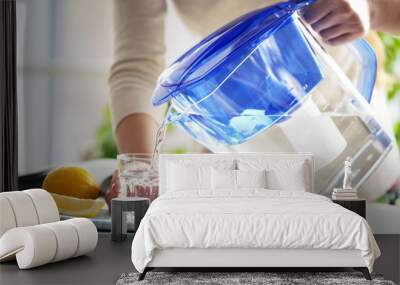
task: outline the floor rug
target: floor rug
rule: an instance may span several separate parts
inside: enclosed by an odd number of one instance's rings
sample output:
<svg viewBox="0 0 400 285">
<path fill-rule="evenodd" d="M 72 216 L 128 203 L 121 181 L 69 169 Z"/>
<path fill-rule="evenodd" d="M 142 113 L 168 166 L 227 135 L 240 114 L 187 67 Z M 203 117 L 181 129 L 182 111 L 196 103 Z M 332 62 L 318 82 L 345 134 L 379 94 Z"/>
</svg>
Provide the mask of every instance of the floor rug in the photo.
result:
<svg viewBox="0 0 400 285">
<path fill-rule="evenodd" d="M 153 284 L 162 285 L 166 284 L 175 285 L 198 284 L 229 285 L 246 285 L 248 284 L 283 285 L 314 284 L 335 285 L 356 285 L 360 284 L 377 285 L 396 285 L 393 282 L 385 280 L 379 275 L 372 275 L 373 281 L 366 280 L 361 273 L 357 272 L 267 272 L 148 272 L 144 280 L 138 282 L 138 273 L 134 273 L 122 274 L 116 285 L 140 285 Z"/>
</svg>

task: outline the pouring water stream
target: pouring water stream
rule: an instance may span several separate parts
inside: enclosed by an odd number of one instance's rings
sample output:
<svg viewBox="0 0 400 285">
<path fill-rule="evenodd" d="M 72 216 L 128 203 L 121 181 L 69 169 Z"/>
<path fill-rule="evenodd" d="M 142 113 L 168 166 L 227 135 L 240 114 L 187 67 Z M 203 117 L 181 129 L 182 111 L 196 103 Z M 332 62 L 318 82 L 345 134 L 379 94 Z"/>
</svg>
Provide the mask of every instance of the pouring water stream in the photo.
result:
<svg viewBox="0 0 400 285">
<path fill-rule="evenodd" d="M 167 126 L 168 121 L 165 118 L 157 131 L 155 143 L 151 159 L 150 168 L 150 169 L 157 170 L 157 165 L 160 149 L 163 141 L 165 137 Z"/>
</svg>

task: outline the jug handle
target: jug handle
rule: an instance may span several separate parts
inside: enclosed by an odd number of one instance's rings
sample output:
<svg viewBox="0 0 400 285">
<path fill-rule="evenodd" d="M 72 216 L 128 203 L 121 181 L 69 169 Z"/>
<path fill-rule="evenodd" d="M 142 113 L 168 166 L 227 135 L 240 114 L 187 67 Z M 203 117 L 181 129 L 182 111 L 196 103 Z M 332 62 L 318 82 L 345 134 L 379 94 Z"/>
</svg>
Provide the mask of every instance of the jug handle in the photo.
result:
<svg viewBox="0 0 400 285">
<path fill-rule="evenodd" d="M 367 41 L 361 39 L 355 41 L 350 44 L 354 49 L 353 49 L 357 54 L 360 67 L 360 72 L 358 81 L 356 85 L 358 90 L 366 100 L 370 104 L 376 80 L 377 66 L 377 61 L 376 56 L 372 48 Z M 294 4 L 293 8 L 297 10 L 301 10 L 306 7 L 313 4 L 316 0 L 290 0 L 288 1 Z M 303 25 L 307 28 L 308 30 L 307 25 Z M 314 34 L 310 32 L 311 36 Z"/>
<path fill-rule="evenodd" d="M 356 86 L 359 91 L 366 100 L 370 104 L 375 84 L 377 69 L 377 59 L 375 54 L 371 46 L 365 40 L 362 39 L 354 41 L 351 45 L 355 48 L 354 49 L 358 56 L 359 63 L 361 67 L 358 81 Z"/>
</svg>

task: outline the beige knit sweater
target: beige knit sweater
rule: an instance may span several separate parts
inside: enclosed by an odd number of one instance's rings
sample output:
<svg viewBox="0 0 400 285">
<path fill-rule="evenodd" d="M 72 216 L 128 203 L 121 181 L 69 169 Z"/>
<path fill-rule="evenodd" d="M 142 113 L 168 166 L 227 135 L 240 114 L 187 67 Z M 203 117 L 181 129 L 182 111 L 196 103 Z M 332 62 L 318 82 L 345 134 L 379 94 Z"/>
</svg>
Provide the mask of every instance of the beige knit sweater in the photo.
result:
<svg viewBox="0 0 400 285">
<path fill-rule="evenodd" d="M 152 115 L 157 121 L 161 122 L 164 111 L 162 107 L 154 108 L 151 103 L 151 97 L 158 77 L 164 68 L 165 45 L 164 41 L 165 19 L 166 10 L 170 8 L 165 0 L 114 0 L 115 60 L 111 70 L 110 78 L 111 102 L 113 114 L 113 122 L 114 128 L 126 116 L 136 113 L 143 113 Z M 174 0 L 175 7 L 183 21 L 192 32 L 203 37 L 235 18 L 249 11 L 278 2 L 277 0 Z"/>
</svg>

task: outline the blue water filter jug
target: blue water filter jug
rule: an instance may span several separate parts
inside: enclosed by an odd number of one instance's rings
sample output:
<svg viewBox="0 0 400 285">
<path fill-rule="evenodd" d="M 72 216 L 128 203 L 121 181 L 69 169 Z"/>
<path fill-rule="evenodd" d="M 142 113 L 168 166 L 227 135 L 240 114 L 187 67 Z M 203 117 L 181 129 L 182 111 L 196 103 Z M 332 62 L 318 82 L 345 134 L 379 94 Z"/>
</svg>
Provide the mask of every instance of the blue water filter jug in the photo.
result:
<svg viewBox="0 0 400 285">
<path fill-rule="evenodd" d="M 379 195 L 377 189 L 370 189 L 364 182 L 374 174 L 383 161 L 394 167 L 393 157 L 387 156 L 392 146 L 392 141 L 373 116 L 369 105 L 375 80 L 376 60 L 372 50 L 364 40 L 340 48 L 348 55 L 347 64 L 353 64 L 351 80 L 300 19 L 297 12 L 314 1 L 293 1 L 281 3 L 244 15 L 211 34 L 180 57 L 161 74 L 153 96 L 153 104 L 157 106 L 170 101 L 170 106 L 166 119 L 168 123 L 176 124 L 197 141 L 214 152 L 313 152 L 316 161 L 315 188 L 317 192 L 329 195 L 334 187 L 339 187 L 343 176 L 343 162 L 347 156 L 353 157 L 353 187 L 360 189 L 360 195 L 369 198 Z M 386 183 L 395 178 L 389 177 Z M 388 185 L 381 185 L 382 190 Z"/>
</svg>

